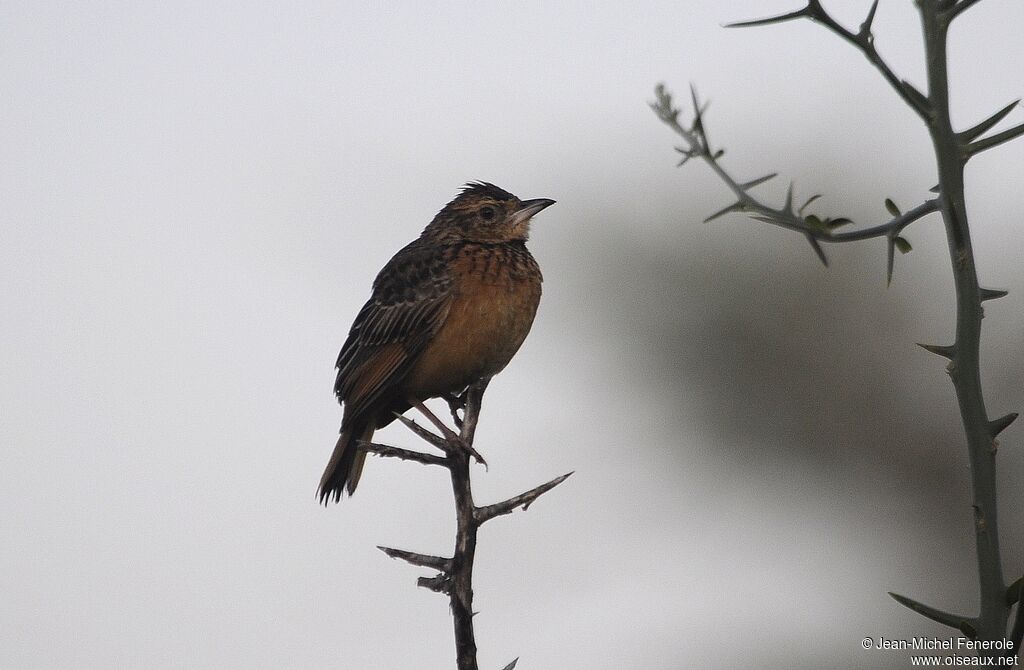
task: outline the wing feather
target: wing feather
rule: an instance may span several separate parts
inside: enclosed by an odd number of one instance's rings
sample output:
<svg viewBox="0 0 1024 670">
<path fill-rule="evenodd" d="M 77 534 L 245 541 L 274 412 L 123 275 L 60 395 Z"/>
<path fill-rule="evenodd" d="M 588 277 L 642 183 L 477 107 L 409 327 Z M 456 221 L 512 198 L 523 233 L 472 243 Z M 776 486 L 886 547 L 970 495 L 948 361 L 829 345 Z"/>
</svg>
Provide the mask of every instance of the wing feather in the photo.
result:
<svg viewBox="0 0 1024 670">
<path fill-rule="evenodd" d="M 384 394 L 405 376 L 425 346 L 435 335 L 447 316 L 453 293 L 452 279 L 447 270 L 447 262 L 451 249 L 439 249 L 417 240 L 402 250 L 388 263 L 375 280 L 372 295 L 357 316 L 338 357 L 335 390 L 338 398 L 346 404 L 346 417 L 355 417 L 364 413 Z"/>
</svg>

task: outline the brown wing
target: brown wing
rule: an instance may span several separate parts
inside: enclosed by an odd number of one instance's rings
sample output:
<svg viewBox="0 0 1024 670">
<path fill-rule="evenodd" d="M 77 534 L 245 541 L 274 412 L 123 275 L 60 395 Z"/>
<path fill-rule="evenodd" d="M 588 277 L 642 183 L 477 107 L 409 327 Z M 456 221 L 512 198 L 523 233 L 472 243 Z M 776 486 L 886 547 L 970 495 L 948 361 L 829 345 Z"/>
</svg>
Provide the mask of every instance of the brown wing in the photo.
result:
<svg viewBox="0 0 1024 670">
<path fill-rule="evenodd" d="M 452 298 L 452 279 L 447 270 L 447 251 L 417 240 L 398 252 L 377 276 L 371 297 L 358 314 L 338 357 L 335 390 L 337 396 L 346 406 L 346 421 L 361 415 L 407 374 L 425 345 L 430 341 L 446 318 Z"/>
</svg>

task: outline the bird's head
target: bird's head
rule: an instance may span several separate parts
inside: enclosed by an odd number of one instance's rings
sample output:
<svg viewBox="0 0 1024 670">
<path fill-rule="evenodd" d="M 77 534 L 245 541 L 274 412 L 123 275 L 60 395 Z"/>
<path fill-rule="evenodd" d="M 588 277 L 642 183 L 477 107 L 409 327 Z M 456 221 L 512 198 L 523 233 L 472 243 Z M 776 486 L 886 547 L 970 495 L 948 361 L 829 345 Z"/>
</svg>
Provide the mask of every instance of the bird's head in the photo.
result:
<svg viewBox="0 0 1024 670">
<path fill-rule="evenodd" d="M 523 200 L 492 184 L 484 182 L 473 182 L 466 185 L 458 196 L 446 205 L 426 228 L 423 233 L 447 241 L 468 241 L 484 243 L 497 243 L 528 239 L 530 221 L 533 216 L 556 201 L 546 198 Z"/>
</svg>

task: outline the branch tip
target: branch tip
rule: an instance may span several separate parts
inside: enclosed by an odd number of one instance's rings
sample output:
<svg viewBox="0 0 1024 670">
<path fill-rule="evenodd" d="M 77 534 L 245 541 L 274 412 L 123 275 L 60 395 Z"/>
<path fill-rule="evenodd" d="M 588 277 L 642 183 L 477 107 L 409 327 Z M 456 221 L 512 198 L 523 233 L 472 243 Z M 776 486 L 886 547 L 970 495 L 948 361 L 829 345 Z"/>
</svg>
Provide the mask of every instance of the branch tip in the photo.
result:
<svg viewBox="0 0 1024 670">
<path fill-rule="evenodd" d="M 417 553 L 378 545 L 377 548 L 391 558 L 395 559 L 399 559 L 416 566 L 429 568 L 435 570 L 445 573 L 451 572 L 452 567 L 452 563 L 451 559 L 436 556 Z"/>
<path fill-rule="evenodd" d="M 779 23 L 811 16 L 811 2 L 806 7 L 789 13 L 772 17 L 729 23 L 722 27 L 731 28 L 751 27 Z"/>
<path fill-rule="evenodd" d="M 888 595 L 902 605 L 934 621 L 959 630 L 967 634 L 967 630 L 974 631 L 973 619 L 959 615 L 948 613 L 923 604 L 912 599 L 889 591 Z"/>
<path fill-rule="evenodd" d="M 482 507 L 477 507 L 474 511 L 474 518 L 479 525 L 495 517 L 509 514 L 519 507 L 525 511 L 542 495 L 560 484 L 570 477 L 575 472 L 569 472 L 535 488 L 506 500 Z"/>
</svg>

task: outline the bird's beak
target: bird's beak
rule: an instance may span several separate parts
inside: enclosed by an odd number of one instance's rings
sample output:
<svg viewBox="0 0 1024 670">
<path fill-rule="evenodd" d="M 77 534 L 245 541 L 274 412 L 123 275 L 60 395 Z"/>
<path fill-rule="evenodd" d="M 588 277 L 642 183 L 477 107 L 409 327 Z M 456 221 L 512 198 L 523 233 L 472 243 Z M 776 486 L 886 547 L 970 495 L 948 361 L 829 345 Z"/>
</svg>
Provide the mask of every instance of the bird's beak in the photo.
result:
<svg viewBox="0 0 1024 670">
<path fill-rule="evenodd" d="M 513 225 L 517 226 L 526 222 L 539 212 L 551 205 L 555 204 L 555 200 L 544 198 L 521 201 L 521 207 L 513 213 Z"/>
</svg>

